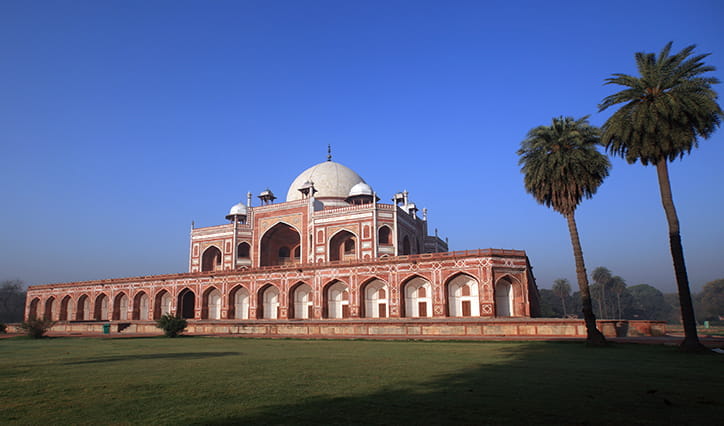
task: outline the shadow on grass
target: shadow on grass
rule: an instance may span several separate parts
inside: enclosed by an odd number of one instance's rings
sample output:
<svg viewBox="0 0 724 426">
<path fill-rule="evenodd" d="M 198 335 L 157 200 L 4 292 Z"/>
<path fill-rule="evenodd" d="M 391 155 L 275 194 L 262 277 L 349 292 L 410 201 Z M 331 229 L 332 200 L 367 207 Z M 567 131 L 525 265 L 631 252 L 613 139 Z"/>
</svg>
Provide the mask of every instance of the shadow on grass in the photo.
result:
<svg viewBox="0 0 724 426">
<path fill-rule="evenodd" d="M 123 361 L 142 360 L 165 359 L 173 360 L 186 359 L 200 359 L 221 357 L 241 355 L 241 352 L 188 352 L 186 353 L 168 353 L 154 354 L 132 355 L 125 355 L 101 357 L 89 359 L 81 361 L 69 362 L 64 363 L 64 365 L 79 365 L 86 364 L 107 363 Z"/>
<path fill-rule="evenodd" d="M 724 404 L 712 397 L 721 386 L 714 381 L 681 387 L 681 378 L 672 379 L 666 372 L 667 362 L 683 360 L 669 348 L 661 348 L 658 353 L 648 348 L 619 345 L 603 348 L 590 348 L 578 343 L 551 343 L 517 346 L 498 350 L 499 357 L 485 364 L 423 382 L 416 382 L 412 376 L 408 383 L 400 383 L 371 394 L 356 395 L 352 386 L 347 396 L 318 396 L 290 395 L 274 405 L 262 407 L 248 413 L 238 414 L 226 413 L 193 420 L 200 424 L 220 425 L 237 424 L 553 424 L 704 424 L 720 415 Z M 370 359 L 370 368 L 375 369 L 375 361 Z M 374 380 L 372 375 L 363 380 Z M 696 362 L 685 358 L 683 362 Z"/>
</svg>

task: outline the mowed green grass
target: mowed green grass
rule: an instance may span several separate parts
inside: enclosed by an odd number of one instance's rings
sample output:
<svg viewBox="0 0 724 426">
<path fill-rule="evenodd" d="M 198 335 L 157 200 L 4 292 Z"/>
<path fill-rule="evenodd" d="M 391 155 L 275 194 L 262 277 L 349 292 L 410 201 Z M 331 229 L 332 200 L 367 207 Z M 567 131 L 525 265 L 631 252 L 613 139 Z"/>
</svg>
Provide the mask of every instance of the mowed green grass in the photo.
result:
<svg viewBox="0 0 724 426">
<path fill-rule="evenodd" d="M 581 343 L 519 342 L 482 343 L 458 342 L 344 341 L 271 340 L 232 338 L 192 337 L 185 338 L 101 339 L 65 338 L 34 340 L 0 339 L 0 424 L 215 424 L 238 423 L 261 424 L 338 424 L 361 423 L 405 424 L 714 424 L 724 419 L 724 355 L 681 353 L 673 347 L 619 344 L 608 348 L 590 348 Z"/>
</svg>

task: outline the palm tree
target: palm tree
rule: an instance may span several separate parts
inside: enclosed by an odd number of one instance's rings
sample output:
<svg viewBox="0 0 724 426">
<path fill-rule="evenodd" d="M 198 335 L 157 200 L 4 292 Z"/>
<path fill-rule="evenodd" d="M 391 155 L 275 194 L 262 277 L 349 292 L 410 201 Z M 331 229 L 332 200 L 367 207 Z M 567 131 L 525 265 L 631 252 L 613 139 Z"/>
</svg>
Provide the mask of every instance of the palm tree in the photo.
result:
<svg viewBox="0 0 724 426">
<path fill-rule="evenodd" d="M 599 306 L 599 316 L 602 318 L 608 318 L 606 295 L 605 290 L 611 279 L 611 275 L 610 270 L 604 267 L 598 267 L 593 270 L 592 274 L 592 278 L 599 288 L 600 293 Z"/>
<path fill-rule="evenodd" d="M 563 278 L 555 279 L 552 289 L 553 293 L 561 299 L 563 314 L 564 317 L 567 317 L 566 303 L 565 302 L 566 298 L 570 297 L 571 288 L 568 280 Z"/>
<path fill-rule="evenodd" d="M 618 319 L 622 319 L 621 299 L 621 295 L 626 291 L 626 282 L 622 277 L 618 276 L 613 276 L 610 281 L 611 286 L 612 290 L 617 297 Z"/>
<path fill-rule="evenodd" d="M 602 345 L 606 343 L 604 336 L 596 327 L 596 319 L 593 312 L 586 270 L 575 218 L 575 210 L 584 197 L 589 198 L 593 195 L 608 174 L 610 163 L 607 157 L 595 148 L 599 143 L 600 129 L 589 125 L 587 116 L 577 120 L 571 117 L 553 118 L 551 126 L 539 126 L 530 130 L 517 153 L 520 157 L 519 163 L 523 168 L 525 188 L 538 202 L 552 208 L 564 216 L 567 220 L 576 265 L 577 279 L 580 290 L 583 313 L 587 331 L 587 342 L 596 345 Z"/>
<path fill-rule="evenodd" d="M 640 160 L 643 165 L 652 164 L 656 166 L 662 203 L 668 223 L 670 247 L 677 284 L 685 338 L 681 345 L 681 349 L 697 351 L 703 348 L 698 338 L 680 234 L 679 223 L 672 196 L 668 172 L 668 162 L 691 152 L 698 144 L 698 138 L 708 138 L 720 124 L 722 111 L 717 102 L 717 94 L 710 86 L 720 82 L 715 78 L 702 75 L 715 70 L 715 67 L 705 65 L 702 61 L 709 54 L 693 55 L 695 45 L 688 46 L 678 53 L 669 54 L 673 43 L 669 42 L 658 55 L 641 52 L 634 54 L 640 77 L 623 74 L 614 74 L 604 83 L 625 86 L 623 90 L 605 98 L 599 106 L 600 112 L 616 104 L 624 104 L 603 125 L 602 141 L 608 152 L 626 159 L 630 165 Z"/>
</svg>

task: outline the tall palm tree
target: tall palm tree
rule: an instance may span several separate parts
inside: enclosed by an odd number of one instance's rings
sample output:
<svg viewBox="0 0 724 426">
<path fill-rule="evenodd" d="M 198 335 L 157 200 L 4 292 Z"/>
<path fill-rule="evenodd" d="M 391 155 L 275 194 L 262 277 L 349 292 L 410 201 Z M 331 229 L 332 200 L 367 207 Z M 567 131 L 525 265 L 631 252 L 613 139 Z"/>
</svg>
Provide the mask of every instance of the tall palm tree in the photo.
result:
<svg viewBox="0 0 724 426">
<path fill-rule="evenodd" d="M 622 277 L 618 276 L 613 276 L 610 281 L 612 291 L 616 294 L 617 298 L 617 305 L 618 311 L 617 309 L 618 314 L 617 318 L 622 319 L 621 299 L 621 295 L 626 291 L 626 282 Z"/>
<path fill-rule="evenodd" d="M 602 319 L 608 317 L 607 307 L 606 292 L 605 293 L 606 287 L 609 283 L 612 277 L 610 270 L 604 267 L 598 267 L 593 270 L 592 275 L 593 281 L 598 285 L 600 293 L 599 306 L 599 315 Z"/>
<path fill-rule="evenodd" d="M 539 126 L 530 130 L 517 153 L 520 157 L 519 163 L 523 168 L 525 188 L 538 202 L 552 208 L 564 216 L 567 220 L 576 265 L 577 279 L 580 290 L 583 313 L 587 331 L 587 342 L 596 345 L 606 344 L 604 336 L 596 327 L 596 319 L 593 312 L 586 270 L 575 218 L 575 210 L 584 197 L 589 198 L 593 195 L 608 174 L 610 163 L 607 157 L 596 149 L 600 135 L 599 129 L 589 124 L 587 116 L 577 120 L 571 117 L 553 118 L 551 126 Z"/>
<path fill-rule="evenodd" d="M 561 299 L 563 314 L 564 317 L 567 317 L 567 311 L 565 302 L 566 298 L 570 297 L 571 288 L 568 280 L 564 278 L 559 278 L 554 281 L 552 288 L 553 293 Z"/>
<path fill-rule="evenodd" d="M 688 46 L 678 53 L 670 54 L 672 44 L 670 41 L 658 55 L 641 52 L 634 54 L 640 76 L 616 74 L 606 80 L 605 84 L 614 84 L 626 87 L 619 92 L 606 97 L 598 107 L 602 111 L 614 105 L 623 104 L 603 125 L 602 141 L 608 152 L 626 159 L 630 165 L 640 160 L 643 165 L 652 164 L 656 166 L 662 203 L 668 223 L 670 247 L 677 284 L 685 337 L 680 348 L 687 350 L 699 350 L 703 348 L 698 339 L 679 227 L 679 222 L 672 196 L 668 171 L 668 162 L 689 153 L 698 145 L 698 137 L 706 139 L 719 127 L 722 111 L 717 102 L 717 94 L 710 86 L 720 82 L 715 78 L 702 75 L 716 69 L 701 62 L 708 54 L 692 55 L 696 45 Z"/>
</svg>

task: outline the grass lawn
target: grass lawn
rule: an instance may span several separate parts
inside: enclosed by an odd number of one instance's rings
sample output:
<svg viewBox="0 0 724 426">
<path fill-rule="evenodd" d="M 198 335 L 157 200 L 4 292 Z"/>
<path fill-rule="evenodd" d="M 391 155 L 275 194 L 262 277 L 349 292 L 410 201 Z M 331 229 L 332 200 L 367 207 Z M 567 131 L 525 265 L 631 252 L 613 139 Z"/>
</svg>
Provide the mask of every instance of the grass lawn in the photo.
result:
<svg viewBox="0 0 724 426">
<path fill-rule="evenodd" d="M 454 342 L 342 341 L 265 340 L 233 338 L 190 337 L 173 339 L 160 338 L 108 339 L 61 338 L 30 340 L 22 338 L 0 339 L 0 423 L 41 424 L 222 424 L 229 423 L 336 424 L 353 423 L 424 424 L 462 423 L 467 424 L 715 424 L 724 418 L 724 355 L 711 354 L 684 354 L 671 347 L 621 344 L 599 350 L 579 343 L 521 342 L 478 343 Z"/>
</svg>

